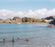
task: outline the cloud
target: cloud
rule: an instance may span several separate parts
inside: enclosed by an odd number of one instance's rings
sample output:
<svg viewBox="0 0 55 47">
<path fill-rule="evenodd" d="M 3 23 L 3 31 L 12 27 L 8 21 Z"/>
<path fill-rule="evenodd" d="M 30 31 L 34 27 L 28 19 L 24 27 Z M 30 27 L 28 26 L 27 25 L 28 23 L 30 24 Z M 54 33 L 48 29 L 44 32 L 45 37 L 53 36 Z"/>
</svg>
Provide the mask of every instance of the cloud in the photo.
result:
<svg viewBox="0 0 55 47">
<path fill-rule="evenodd" d="M 4 17 L 4 18 L 8 17 L 7 18 L 18 16 L 16 17 L 22 17 L 20 18 L 25 17 L 32 17 L 37 18 L 41 18 L 49 16 L 53 16 L 51 15 L 55 16 L 55 8 L 51 10 L 48 10 L 44 8 L 43 9 L 39 9 L 34 11 L 30 10 L 27 12 L 18 11 L 18 12 L 8 10 L 4 9 L 0 10 L 0 18 Z"/>
<path fill-rule="evenodd" d="M 0 9 L 0 16 L 7 16 L 15 12 L 12 11 L 10 11 L 8 10 L 2 9 L 1 11 Z"/>
</svg>

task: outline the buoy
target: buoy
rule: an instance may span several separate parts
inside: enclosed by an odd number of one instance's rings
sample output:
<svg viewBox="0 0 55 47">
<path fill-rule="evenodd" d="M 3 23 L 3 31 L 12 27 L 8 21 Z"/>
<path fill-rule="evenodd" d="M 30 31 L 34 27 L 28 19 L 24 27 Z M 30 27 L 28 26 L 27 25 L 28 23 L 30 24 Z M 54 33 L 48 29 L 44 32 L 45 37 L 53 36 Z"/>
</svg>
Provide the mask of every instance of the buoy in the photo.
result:
<svg viewBox="0 0 55 47">
<path fill-rule="evenodd" d="M 18 40 L 19 40 L 18 36 L 17 39 Z"/>
<path fill-rule="evenodd" d="M 23 40 L 26 41 L 30 41 L 27 39 Z"/>
</svg>

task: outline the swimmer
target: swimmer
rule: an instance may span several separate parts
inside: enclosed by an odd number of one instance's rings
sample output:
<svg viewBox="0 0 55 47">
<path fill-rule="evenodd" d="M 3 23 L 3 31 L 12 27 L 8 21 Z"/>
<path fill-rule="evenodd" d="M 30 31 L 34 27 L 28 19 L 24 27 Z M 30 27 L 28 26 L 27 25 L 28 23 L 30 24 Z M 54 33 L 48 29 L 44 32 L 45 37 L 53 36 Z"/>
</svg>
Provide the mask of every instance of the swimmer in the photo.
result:
<svg viewBox="0 0 55 47">
<path fill-rule="evenodd" d="M 19 40 L 18 36 L 17 39 L 18 40 Z"/>
<path fill-rule="evenodd" d="M 30 41 L 27 39 L 23 40 L 26 41 Z"/>
</svg>

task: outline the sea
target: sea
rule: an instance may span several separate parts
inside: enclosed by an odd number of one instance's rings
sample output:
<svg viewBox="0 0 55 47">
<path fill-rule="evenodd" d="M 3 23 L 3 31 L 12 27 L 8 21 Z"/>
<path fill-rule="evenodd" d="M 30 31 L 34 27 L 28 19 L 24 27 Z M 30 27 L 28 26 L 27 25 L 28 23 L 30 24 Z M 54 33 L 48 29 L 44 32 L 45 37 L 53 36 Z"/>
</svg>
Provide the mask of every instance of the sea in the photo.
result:
<svg viewBox="0 0 55 47">
<path fill-rule="evenodd" d="M 0 47 L 55 47 L 55 28 L 47 27 L 49 24 L 44 24 L 30 23 L 0 23 Z M 14 42 L 12 42 L 12 39 L 14 39 Z M 25 41 L 25 39 L 28 39 L 28 41 Z M 5 41 L 2 40 L 5 39 Z M 16 39 L 19 38 L 18 40 Z"/>
</svg>

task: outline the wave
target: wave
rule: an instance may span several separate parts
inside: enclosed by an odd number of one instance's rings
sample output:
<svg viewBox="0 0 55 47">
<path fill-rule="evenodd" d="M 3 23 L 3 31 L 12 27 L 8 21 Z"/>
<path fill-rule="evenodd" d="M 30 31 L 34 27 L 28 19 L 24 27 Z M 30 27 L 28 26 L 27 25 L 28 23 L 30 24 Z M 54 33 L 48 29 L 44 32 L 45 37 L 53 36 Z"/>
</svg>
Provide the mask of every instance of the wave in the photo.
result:
<svg viewBox="0 0 55 47">
<path fill-rule="evenodd" d="M 20 24 L 22 23 L 18 23 L 16 24 Z"/>
</svg>

